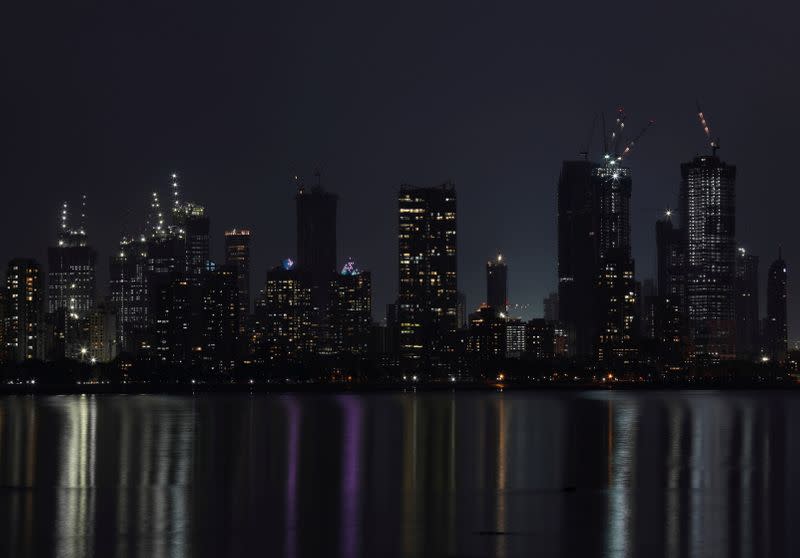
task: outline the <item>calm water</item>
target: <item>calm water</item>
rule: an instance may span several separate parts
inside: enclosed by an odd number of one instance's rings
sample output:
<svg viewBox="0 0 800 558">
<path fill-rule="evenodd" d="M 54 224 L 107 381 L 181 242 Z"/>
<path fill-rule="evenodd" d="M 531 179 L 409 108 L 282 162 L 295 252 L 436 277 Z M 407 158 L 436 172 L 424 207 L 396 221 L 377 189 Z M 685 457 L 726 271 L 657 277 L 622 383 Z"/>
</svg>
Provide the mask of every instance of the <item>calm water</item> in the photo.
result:
<svg viewBox="0 0 800 558">
<path fill-rule="evenodd" d="M 797 556 L 800 549 L 800 395 L 782 392 L 588 392 L 584 393 L 510 392 L 503 393 L 319 395 L 154 396 L 12 396 L 0 398 L 0 556 L 377 556 Z"/>
</svg>

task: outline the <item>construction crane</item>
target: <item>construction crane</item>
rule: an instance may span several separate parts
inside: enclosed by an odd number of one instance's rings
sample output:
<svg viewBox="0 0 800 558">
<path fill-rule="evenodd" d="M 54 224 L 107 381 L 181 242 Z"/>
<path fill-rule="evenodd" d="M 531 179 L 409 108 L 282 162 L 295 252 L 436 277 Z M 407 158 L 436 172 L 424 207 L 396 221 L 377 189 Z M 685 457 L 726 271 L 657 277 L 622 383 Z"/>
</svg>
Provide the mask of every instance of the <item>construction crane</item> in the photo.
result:
<svg viewBox="0 0 800 558">
<path fill-rule="evenodd" d="M 706 137 L 708 144 L 712 152 L 712 156 L 716 156 L 716 152 L 720 147 L 720 142 L 719 138 L 713 139 L 711 135 L 709 126 L 706 119 L 703 111 L 698 102 L 697 104 L 697 111 L 698 117 Z"/>
<path fill-rule="evenodd" d="M 626 115 L 624 108 L 620 107 L 617 111 L 617 116 L 614 128 L 610 135 L 610 141 L 604 141 L 605 154 L 604 157 L 606 164 L 614 165 L 622 161 L 631 151 L 635 145 L 655 123 L 655 120 L 650 119 L 637 135 L 628 141 L 624 143 L 624 134 Z M 603 125 L 605 130 L 605 120 L 603 117 Z M 620 145 L 624 145 L 624 147 L 620 152 Z"/>
<path fill-rule="evenodd" d="M 636 142 L 640 140 L 651 126 L 655 124 L 655 120 L 651 119 L 634 138 L 627 143 L 625 148 L 619 157 L 619 160 L 623 159 L 631 150 L 634 146 Z"/>
</svg>

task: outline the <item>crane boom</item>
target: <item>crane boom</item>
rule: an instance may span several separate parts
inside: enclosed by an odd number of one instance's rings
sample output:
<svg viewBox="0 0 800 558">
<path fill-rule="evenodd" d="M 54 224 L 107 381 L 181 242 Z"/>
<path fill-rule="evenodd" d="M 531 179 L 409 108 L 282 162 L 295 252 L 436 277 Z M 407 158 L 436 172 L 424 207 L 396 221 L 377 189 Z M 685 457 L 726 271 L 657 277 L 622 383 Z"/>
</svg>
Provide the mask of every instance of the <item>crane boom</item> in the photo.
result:
<svg viewBox="0 0 800 558">
<path fill-rule="evenodd" d="M 651 119 L 643 128 L 633 139 L 628 142 L 622 153 L 618 158 L 618 160 L 622 160 L 631 150 L 634 146 L 636 142 L 640 140 L 649 129 L 649 128 L 655 124 L 655 120 Z"/>
<path fill-rule="evenodd" d="M 710 127 L 705 117 L 705 115 L 699 103 L 697 103 L 697 112 L 699 120 L 707 139 L 708 145 L 712 151 L 712 156 L 716 156 L 716 152 L 720 145 L 719 138 L 713 139 L 710 131 Z"/>
</svg>

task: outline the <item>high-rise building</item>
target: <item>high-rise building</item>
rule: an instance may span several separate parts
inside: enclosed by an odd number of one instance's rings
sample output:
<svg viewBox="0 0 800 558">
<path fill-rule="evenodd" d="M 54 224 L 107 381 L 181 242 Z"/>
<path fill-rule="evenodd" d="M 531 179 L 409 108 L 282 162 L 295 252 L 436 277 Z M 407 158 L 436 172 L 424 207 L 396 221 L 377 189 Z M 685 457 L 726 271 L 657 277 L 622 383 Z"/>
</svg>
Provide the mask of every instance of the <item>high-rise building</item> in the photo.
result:
<svg viewBox="0 0 800 558">
<path fill-rule="evenodd" d="M 42 272 L 39 263 L 32 259 L 12 259 L 8 265 L 6 279 L 6 342 L 9 356 L 13 361 L 18 362 L 35 359 L 40 356 L 40 330 L 42 322 L 43 310 Z"/>
<path fill-rule="evenodd" d="M 92 309 L 88 317 L 89 331 L 88 355 L 91 362 L 99 362 L 104 363 L 112 361 L 118 355 L 118 314 L 116 306 L 112 303 L 101 302 Z"/>
<path fill-rule="evenodd" d="M 185 240 L 185 267 L 187 276 L 195 278 L 200 277 L 207 268 L 210 257 L 210 239 L 209 235 L 210 223 L 204 207 L 190 202 L 182 203 L 181 208 L 173 212 L 175 225 L 181 232 Z"/>
<path fill-rule="evenodd" d="M 225 232 L 225 263 L 229 266 L 235 266 L 237 278 L 237 283 L 239 299 L 240 328 L 244 328 L 247 317 L 250 313 L 250 231 L 246 229 L 232 229 Z"/>
<path fill-rule="evenodd" d="M 48 312 L 54 313 L 63 308 L 73 319 L 86 317 L 95 303 L 95 280 L 96 252 L 88 245 L 85 223 L 85 195 L 83 199 L 79 226 L 75 228 L 70 227 L 68 205 L 65 201 L 62 207 L 57 246 L 48 248 Z"/>
<path fill-rule="evenodd" d="M 507 348 L 507 342 L 506 333 L 507 319 L 499 314 L 496 309 L 486 304 L 482 304 L 474 313 L 470 314 L 470 323 L 466 346 L 466 351 L 476 357 L 482 359 L 489 359 L 505 356 Z"/>
<path fill-rule="evenodd" d="M 558 292 L 553 292 L 543 299 L 543 316 L 546 321 L 553 322 L 559 322 L 559 297 Z"/>
<path fill-rule="evenodd" d="M 204 206 L 195 203 L 181 200 L 180 187 L 177 174 L 173 172 L 171 176 L 173 199 L 172 204 L 173 234 L 183 237 L 185 244 L 185 256 L 184 271 L 189 280 L 196 281 L 206 271 L 210 258 L 210 223 Z"/>
<path fill-rule="evenodd" d="M 299 183 L 296 198 L 297 220 L 297 268 L 302 271 L 311 275 L 313 280 L 321 283 L 325 282 L 336 272 L 337 256 L 337 236 L 336 217 L 338 197 L 335 193 L 328 192 L 319 184 L 309 188 Z"/>
<path fill-rule="evenodd" d="M 503 313 L 507 312 L 508 298 L 508 269 L 502 255 L 498 253 L 494 260 L 489 260 L 486 265 L 486 282 L 487 294 L 486 303 L 497 311 Z"/>
<path fill-rule="evenodd" d="M 269 363 L 296 362 L 316 352 L 316 340 L 312 326 L 312 310 L 311 291 L 308 281 L 303 272 L 297 269 L 292 259 L 286 259 L 282 265 L 274 268 L 268 272 L 264 290 L 263 319 L 264 336 L 263 343 L 265 361 Z"/>
<path fill-rule="evenodd" d="M 723 162 L 715 155 L 703 155 L 681 165 L 682 182 L 680 199 L 686 250 L 686 303 L 691 357 L 698 362 L 713 362 L 736 358 L 735 340 L 736 336 L 734 284 L 736 251 L 735 238 L 735 187 L 736 167 Z"/>
<path fill-rule="evenodd" d="M 175 366 L 189 368 L 199 368 L 203 363 L 202 345 L 204 332 L 201 308 L 203 291 L 200 284 L 179 273 L 171 273 L 168 278 L 161 276 L 155 292 L 157 311 L 154 315 L 153 338 L 153 351 L 158 361 Z"/>
<path fill-rule="evenodd" d="M 506 345 L 505 354 L 506 358 L 519 358 L 526 352 L 527 348 L 526 342 L 527 340 L 526 334 L 527 328 L 525 322 L 516 318 L 510 318 L 506 320 L 505 331 L 505 339 Z"/>
<path fill-rule="evenodd" d="M 783 259 L 779 248 L 778 259 L 771 264 L 768 271 L 767 286 L 767 317 L 764 334 L 766 355 L 774 362 L 782 363 L 785 361 L 788 348 L 787 310 L 787 272 L 786 263 Z"/>
<path fill-rule="evenodd" d="M 422 188 L 402 185 L 398 198 L 399 220 L 399 308 L 401 365 L 406 367 L 417 364 L 434 363 L 454 351 L 458 301 L 457 276 L 457 245 L 456 192 L 453 183 L 447 183 L 438 187 Z"/>
<path fill-rule="evenodd" d="M 117 343 L 119 351 L 135 352 L 142 346 L 149 326 L 149 293 L 147 279 L 147 242 L 143 236 L 137 239 L 123 238 L 120 242 L 119 252 L 110 257 L 109 275 L 111 300 L 117 311 Z"/>
<path fill-rule="evenodd" d="M 351 259 L 331 282 L 331 296 L 329 324 L 333 352 L 337 354 L 343 353 L 364 356 L 368 353 L 372 319 L 371 273 L 359 270 Z"/>
<path fill-rule="evenodd" d="M 337 212 L 338 196 L 325 190 L 319 182 L 319 172 L 316 172 L 317 184 L 309 188 L 299 182 L 296 197 L 297 225 L 297 269 L 302 275 L 311 291 L 311 322 L 312 334 L 319 342 L 315 348 L 321 353 L 330 354 L 333 350 L 333 341 L 328 337 L 331 329 L 328 323 L 331 296 L 330 283 L 336 277 L 337 253 Z"/>
<path fill-rule="evenodd" d="M 687 340 L 686 319 L 686 295 L 685 248 L 683 231 L 674 225 L 672 218 L 673 210 L 667 210 L 663 219 L 656 220 L 657 290 L 657 300 L 647 305 L 647 312 L 651 317 L 652 324 L 651 331 L 653 338 L 659 342 L 660 356 L 663 361 L 672 365 L 682 364 L 685 357 Z"/>
<path fill-rule="evenodd" d="M 631 170 L 616 163 L 616 159 L 610 159 L 606 165 L 595 167 L 592 171 L 592 180 L 599 200 L 599 240 L 598 244 L 599 268 L 597 279 L 596 303 L 598 326 L 598 339 L 597 356 L 602 361 L 611 361 L 624 365 L 633 361 L 637 351 L 635 340 L 637 332 L 636 318 L 637 310 L 637 298 L 634 274 L 634 262 L 631 256 L 630 231 L 630 200 L 632 188 Z"/>
<path fill-rule="evenodd" d="M 668 297 L 677 300 L 684 299 L 685 279 L 685 253 L 682 230 L 673 224 L 671 210 L 667 210 L 663 219 L 656 221 L 657 274 L 656 288 L 658 296 L 664 298 Z"/>
<path fill-rule="evenodd" d="M 224 265 L 205 273 L 202 283 L 202 356 L 204 370 L 216 373 L 229 373 L 235 366 L 239 344 L 240 326 L 239 321 L 241 316 L 240 299 L 238 290 L 239 270 L 236 265 Z"/>
<path fill-rule="evenodd" d="M 589 356 L 594 354 L 597 338 L 597 321 L 595 315 L 595 297 L 598 277 L 599 205 L 596 182 L 592 177 L 593 170 L 597 165 L 589 160 L 563 161 L 558 184 L 558 274 L 559 318 L 569 332 L 571 349 L 575 355 Z"/>
<path fill-rule="evenodd" d="M 734 286 L 735 296 L 736 340 L 736 348 L 737 358 L 747 360 L 754 360 L 760 353 L 759 316 L 759 260 L 758 256 L 748 253 L 745 249 L 740 247 L 737 252 L 735 267 L 735 282 Z"/>
<path fill-rule="evenodd" d="M 457 329 L 466 329 L 468 326 L 468 318 L 467 303 L 466 294 L 460 291 L 457 294 Z"/>
<path fill-rule="evenodd" d="M 532 319 L 526 325 L 526 346 L 528 357 L 538 360 L 548 360 L 554 358 L 554 335 L 555 327 L 554 323 L 543 319 Z"/>
</svg>

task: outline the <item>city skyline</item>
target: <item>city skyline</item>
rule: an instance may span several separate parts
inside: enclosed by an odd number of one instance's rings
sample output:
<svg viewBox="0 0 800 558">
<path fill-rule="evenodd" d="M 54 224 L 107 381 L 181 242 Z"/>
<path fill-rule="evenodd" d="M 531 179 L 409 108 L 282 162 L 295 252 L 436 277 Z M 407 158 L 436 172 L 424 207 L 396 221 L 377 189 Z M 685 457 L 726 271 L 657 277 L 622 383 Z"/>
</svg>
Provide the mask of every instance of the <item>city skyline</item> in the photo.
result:
<svg viewBox="0 0 800 558">
<path fill-rule="evenodd" d="M 106 255 L 115 247 L 122 222 L 139 222 L 142 197 L 174 170 L 181 172 L 185 191 L 194 199 L 213 208 L 212 254 L 222 256 L 224 230 L 238 226 L 253 229 L 253 277 L 263 279 L 269 267 L 295 250 L 287 232 L 294 228 L 291 175 L 301 172 L 308 180 L 319 165 L 325 185 L 340 196 L 339 264 L 349 256 L 374 273 L 375 309 L 392 300 L 396 290 L 396 260 L 391 248 L 395 223 L 390 211 L 399 184 L 433 184 L 452 179 L 459 189 L 462 223 L 488 222 L 494 226 L 460 231 L 459 280 L 472 310 L 484 291 L 482 263 L 500 248 L 514 270 L 508 281 L 513 304 L 527 305 L 538 316 L 543 298 L 556 287 L 555 254 L 555 182 L 562 160 L 579 156 L 596 113 L 621 104 L 640 118 L 658 121 L 629 162 L 637 181 L 632 198 L 633 251 L 639 277 L 654 276 L 652 222 L 668 207 L 677 208 L 678 164 L 705 150 L 693 110 L 700 100 L 722 142 L 721 157 L 737 165 L 739 240 L 752 254 L 771 254 L 782 241 L 787 262 L 800 261 L 800 248 L 791 243 L 793 214 L 800 201 L 790 164 L 798 120 L 790 94 L 798 78 L 789 69 L 800 46 L 789 17 L 736 5 L 717 6 L 681 3 L 660 7 L 655 15 L 634 4 L 612 16 L 595 6 L 569 26 L 549 26 L 548 21 L 572 21 L 567 6 L 505 8 L 478 6 L 412 8 L 377 22 L 371 8 L 328 9 L 311 19 L 301 3 L 248 13 L 172 7 L 158 12 L 148 8 L 111 20 L 81 8 L 41 23 L 27 6 L 14 6 L 19 23 L 4 39 L 22 47 L 4 51 L 10 86 L 2 93 L 6 110 L 0 180 L 16 191 L 0 228 L 4 239 L 22 235 L 16 246 L 0 245 L 0 260 L 27 255 L 44 262 L 56 206 L 85 192 L 89 200 L 89 222 L 98 252 Z M 607 52 L 621 52 L 611 73 L 593 38 L 598 29 L 614 26 L 626 32 L 606 39 Z M 796 298 L 790 298 L 790 334 L 795 340 L 800 318 Z M 752 28 L 769 29 L 770 41 L 759 41 Z M 416 40 L 410 45 L 405 32 L 415 28 Z M 677 28 L 684 29 L 680 45 L 673 36 Z"/>
</svg>

